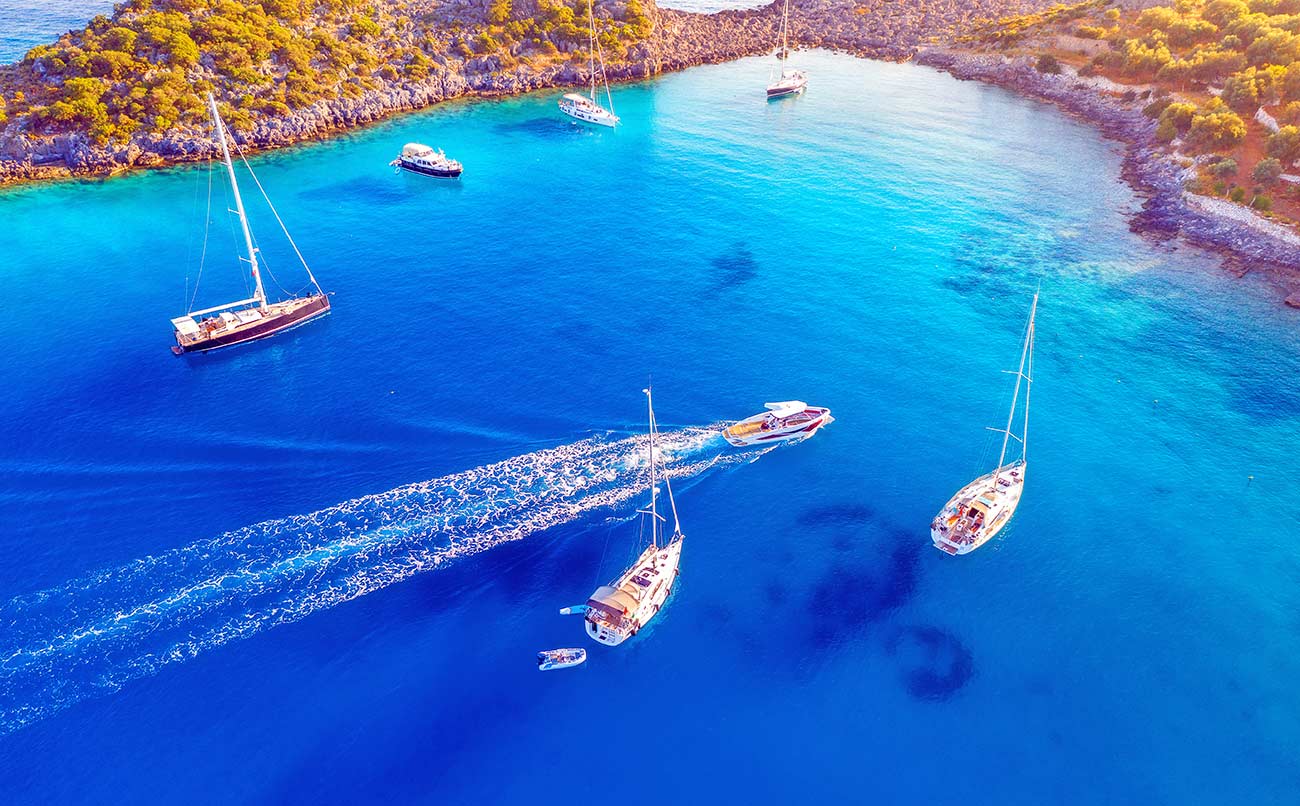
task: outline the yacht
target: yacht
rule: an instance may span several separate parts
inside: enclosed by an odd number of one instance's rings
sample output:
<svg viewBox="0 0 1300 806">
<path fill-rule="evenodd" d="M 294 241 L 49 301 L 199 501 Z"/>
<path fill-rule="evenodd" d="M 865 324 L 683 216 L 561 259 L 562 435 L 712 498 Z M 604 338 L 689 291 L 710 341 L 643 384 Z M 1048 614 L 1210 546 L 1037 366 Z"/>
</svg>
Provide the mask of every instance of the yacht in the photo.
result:
<svg viewBox="0 0 1300 806">
<path fill-rule="evenodd" d="M 787 68 L 787 62 L 789 54 L 788 41 L 789 0 L 785 0 L 782 18 L 780 35 L 781 41 L 778 55 L 780 71 L 778 76 L 770 76 L 766 94 L 769 100 L 800 94 L 805 90 L 807 83 L 806 74 L 800 70 L 792 70 Z"/>
<path fill-rule="evenodd" d="M 657 511 L 657 466 L 660 460 L 656 450 L 658 431 L 652 404 L 651 390 L 646 388 L 649 413 L 649 444 L 648 448 L 650 501 L 648 508 L 637 512 L 648 519 L 650 542 L 634 563 L 615 580 L 596 589 L 583 609 L 586 633 L 593 639 L 608 646 L 617 646 L 636 634 L 658 614 L 668 598 L 679 573 L 679 563 L 684 536 L 681 530 L 670 482 L 665 469 L 663 478 L 674 520 L 672 536 L 663 539 L 661 524 L 667 522 Z M 574 611 L 578 608 L 565 608 Z"/>
<path fill-rule="evenodd" d="M 458 161 L 448 158 L 441 149 L 436 150 L 426 145 L 415 143 L 409 143 L 404 146 L 400 155 L 389 164 L 399 170 L 403 170 L 423 175 L 442 178 L 452 178 L 459 177 L 463 171 L 463 165 Z"/>
<path fill-rule="evenodd" d="M 261 270 L 264 264 L 251 232 L 230 153 L 228 138 L 213 95 L 208 92 L 207 99 L 217 141 L 230 184 L 236 214 L 241 225 L 245 254 L 238 257 L 247 264 L 253 284 L 251 297 L 231 302 L 190 312 L 171 320 L 176 344 L 170 349 L 177 355 L 209 351 L 265 338 L 292 329 L 329 314 L 331 307 L 328 297 L 321 288 L 247 162 L 241 159 L 305 270 L 313 291 L 302 295 L 291 295 L 280 301 L 270 302 L 264 287 Z M 197 281 L 191 301 L 197 299 L 198 285 Z M 199 280 L 203 276 L 200 265 Z"/>
<path fill-rule="evenodd" d="M 614 127 L 621 121 L 613 111 L 612 97 L 605 72 L 602 53 L 595 37 L 593 3 L 588 2 L 589 18 L 589 62 L 590 86 L 589 95 L 585 96 L 579 93 L 566 93 L 557 104 L 563 113 L 579 121 L 607 127 Z M 600 60 L 600 73 L 609 109 L 602 107 L 597 101 L 597 82 L 595 66 L 597 58 Z"/>
<path fill-rule="evenodd" d="M 766 412 L 759 413 L 738 422 L 724 429 L 723 436 L 733 446 L 739 447 L 782 442 L 803 440 L 815 434 L 817 430 L 834 421 L 828 408 L 808 406 L 804 401 L 765 402 Z"/>
<path fill-rule="evenodd" d="M 1005 429 L 992 429 L 1004 434 L 1001 451 L 995 470 L 976 479 L 959 490 L 947 503 L 931 523 L 931 536 L 936 547 L 950 555 L 968 554 L 988 542 L 1010 521 L 1022 497 L 1025 477 L 1027 448 L 1027 426 L 1029 411 L 1036 309 L 1039 296 L 1035 293 L 1023 343 L 1015 390 Z M 1013 432 L 1022 383 L 1025 391 L 1023 419 L 1020 435 Z M 1008 445 L 1013 438 L 1020 444 L 1020 455 L 1013 461 L 1007 462 Z"/>
</svg>

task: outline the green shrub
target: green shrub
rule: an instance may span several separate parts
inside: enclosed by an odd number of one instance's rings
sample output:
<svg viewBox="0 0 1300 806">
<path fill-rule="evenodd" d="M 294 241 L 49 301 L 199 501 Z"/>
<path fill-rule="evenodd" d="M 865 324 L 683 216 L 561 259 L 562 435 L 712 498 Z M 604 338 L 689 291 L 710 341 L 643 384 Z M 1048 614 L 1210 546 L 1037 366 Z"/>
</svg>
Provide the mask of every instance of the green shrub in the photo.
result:
<svg viewBox="0 0 1300 806">
<path fill-rule="evenodd" d="M 1052 54 L 1044 54 L 1040 55 L 1035 66 L 1038 72 L 1046 74 L 1060 74 L 1062 70 L 1060 63 Z"/>
</svg>

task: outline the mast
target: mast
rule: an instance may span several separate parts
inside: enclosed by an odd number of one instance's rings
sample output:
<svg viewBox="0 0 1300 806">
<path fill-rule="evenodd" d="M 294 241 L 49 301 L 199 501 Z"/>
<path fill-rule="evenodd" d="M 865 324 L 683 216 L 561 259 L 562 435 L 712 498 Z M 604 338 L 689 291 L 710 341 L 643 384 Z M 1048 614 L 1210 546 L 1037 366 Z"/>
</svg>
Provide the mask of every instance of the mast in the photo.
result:
<svg viewBox="0 0 1300 806">
<path fill-rule="evenodd" d="M 785 66 L 788 53 L 788 26 L 789 0 L 785 0 L 783 13 L 783 17 L 781 31 L 781 76 L 785 77 Z"/>
<path fill-rule="evenodd" d="M 595 57 L 594 22 L 594 0 L 588 0 L 589 16 L 589 70 L 591 79 L 590 97 L 594 104 L 596 96 L 596 81 L 594 69 Z"/>
<path fill-rule="evenodd" d="M 681 536 L 680 522 L 675 503 L 675 498 L 672 491 L 670 478 L 665 466 L 664 475 L 665 484 L 674 520 L 674 528 L 673 537 L 676 538 Z M 655 435 L 658 434 L 657 418 L 652 420 Z"/>
<path fill-rule="evenodd" d="M 251 273 L 255 281 L 256 287 L 254 298 L 259 304 L 260 308 L 265 311 L 267 307 L 266 297 L 257 262 L 257 250 L 254 245 L 246 214 L 226 139 L 226 134 L 213 94 L 209 91 L 207 98 L 216 133 L 230 181 L 237 214 L 239 218 L 245 242 Z"/>
<path fill-rule="evenodd" d="M 658 515 L 656 502 L 657 498 L 655 449 L 655 425 L 652 401 L 652 392 L 649 386 L 644 391 L 647 397 L 649 429 L 650 492 L 651 498 L 650 507 L 652 544 L 657 548 Z"/>
<path fill-rule="evenodd" d="M 1017 380 L 1006 426 L 1003 431 L 1004 437 L 998 462 L 993 479 L 993 486 L 995 490 L 1002 466 L 1004 462 L 1012 427 L 1022 381 L 1026 379 L 1025 370 L 1034 334 L 1034 322 L 1039 294 L 1036 290 L 1032 305 L 1019 366 L 1017 373 Z M 1027 389 L 1026 394 L 1026 411 L 1024 427 L 1027 436 L 1028 399 L 1029 394 Z"/>
</svg>

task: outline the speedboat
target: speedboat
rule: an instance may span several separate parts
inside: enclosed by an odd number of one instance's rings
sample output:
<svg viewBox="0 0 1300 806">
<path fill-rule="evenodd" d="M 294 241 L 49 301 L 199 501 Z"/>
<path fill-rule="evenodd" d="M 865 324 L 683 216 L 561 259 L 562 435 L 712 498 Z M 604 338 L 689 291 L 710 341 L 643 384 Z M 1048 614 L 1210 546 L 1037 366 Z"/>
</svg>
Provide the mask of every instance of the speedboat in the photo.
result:
<svg viewBox="0 0 1300 806">
<path fill-rule="evenodd" d="M 798 441 L 810 437 L 820 428 L 834 421 L 828 408 L 810 406 L 802 401 L 765 402 L 768 411 L 751 416 L 732 425 L 723 430 L 723 436 L 732 446 L 741 447 L 789 441 Z"/>
<path fill-rule="evenodd" d="M 586 661 L 587 657 L 586 650 L 581 648 L 562 648 L 538 652 L 537 656 L 538 670 L 547 671 L 568 668 L 580 665 Z"/>
<path fill-rule="evenodd" d="M 441 149 L 436 150 L 426 145 L 415 143 L 408 143 L 403 148 L 401 154 L 389 164 L 399 170 L 404 170 L 428 176 L 443 178 L 454 178 L 460 176 L 463 171 L 463 165 L 458 161 L 448 158 Z"/>
<path fill-rule="evenodd" d="M 565 114 L 580 121 L 608 127 L 615 127 L 619 121 L 619 116 L 601 106 L 592 99 L 579 93 L 566 93 L 558 103 L 560 110 Z"/>
<path fill-rule="evenodd" d="M 783 70 L 779 78 L 774 82 L 768 85 L 766 92 L 769 100 L 800 94 L 805 90 L 808 81 L 805 73 L 800 70 Z"/>
</svg>

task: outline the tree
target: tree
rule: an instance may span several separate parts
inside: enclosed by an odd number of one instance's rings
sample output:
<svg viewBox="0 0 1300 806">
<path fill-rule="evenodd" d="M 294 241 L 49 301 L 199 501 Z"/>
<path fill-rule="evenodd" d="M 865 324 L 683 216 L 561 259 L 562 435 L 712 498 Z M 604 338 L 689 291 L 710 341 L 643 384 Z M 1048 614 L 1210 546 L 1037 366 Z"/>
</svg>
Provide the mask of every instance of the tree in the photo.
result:
<svg viewBox="0 0 1300 806">
<path fill-rule="evenodd" d="M 1197 112 L 1196 105 L 1185 102 L 1174 102 L 1167 105 L 1161 113 L 1160 118 L 1161 123 L 1167 121 L 1180 134 L 1186 134 L 1192 125 L 1192 121 Z"/>
<path fill-rule="evenodd" d="M 1283 172 L 1283 168 L 1282 163 L 1275 158 L 1271 157 L 1267 157 L 1260 160 L 1256 165 L 1251 174 L 1252 180 L 1261 185 L 1267 185 L 1276 181 Z"/>
<path fill-rule="evenodd" d="M 1202 13 L 1203 18 L 1221 27 L 1249 14 L 1251 10 L 1248 5 L 1240 0 L 1214 0 L 1208 3 Z"/>
<path fill-rule="evenodd" d="M 1260 106 L 1260 95 L 1254 74 L 1254 67 L 1249 70 L 1234 74 L 1225 82 L 1221 97 L 1228 106 L 1236 110 L 1244 112 L 1252 112 Z"/>
<path fill-rule="evenodd" d="M 1238 145 L 1245 137 L 1247 132 L 1245 124 L 1241 117 L 1232 111 L 1201 112 L 1193 117 L 1189 131 L 1189 141 L 1204 150 L 1223 150 Z"/>
<path fill-rule="evenodd" d="M 1267 139 L 1266 148 L 1268 155 L 1275 158 L 1287 166 L 1300 157 L 1300 127 L 1293 125 L 1282 126 L 1281 128 Z"/>
</svg>

